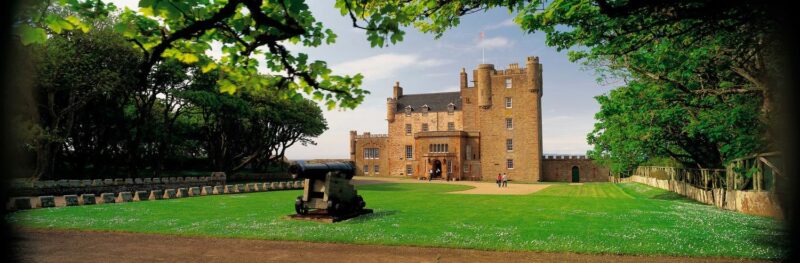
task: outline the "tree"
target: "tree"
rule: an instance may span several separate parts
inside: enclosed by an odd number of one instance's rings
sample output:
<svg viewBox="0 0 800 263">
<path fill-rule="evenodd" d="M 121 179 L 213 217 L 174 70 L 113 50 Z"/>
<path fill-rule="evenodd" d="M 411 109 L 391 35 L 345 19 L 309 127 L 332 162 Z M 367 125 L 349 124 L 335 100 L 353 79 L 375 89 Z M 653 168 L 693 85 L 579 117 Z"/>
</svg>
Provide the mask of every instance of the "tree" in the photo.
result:
<svg viewBox="0 0 800 263">
<path fill-rule="evenodd" d="M 36 47 L 30 53 L 35 57 L 36 73 L 35 101 L 36 105 L 31 133 L 31 146 L 36 149 L 37 161 L 35 176 L 43 178 L 50 178 L 54 171 L 56 160 L 64 154 L 63 150 L 68 147 L 78 150 L 83 150 L 80 144 L 76 143 L 75 136 L 80 136 L 74 131 L 94 120 L 85 118 L 83 110 L 86 106 L 112 96 L 119 90 L 129 89 L 134 85 L 132 73 L 139 61 L 139 54 L 120 37 L 104 25 L 97 24 L 97 29 L 88 33 L 72 32 L 53 36 L 45 45 Z"/>
<path fill-rule="evenodd" d="M 603 129 L 626 123 L 642 126 L 655 125 L 648 118 L 637 118 L 638 112 L 618 113 L 622 117 L 614 119 L 601 112 L 599 122 L 621 120 L 617 123 L 603 123 L 590 136 L 590 143 L 601 143 L 600 133 L 606 142 L 595 147 L 595 158 L 614 153 L 623 164 L 635 160 L 643 161 L 650 154 L 666 154 L 670 152 L 680 161 L 701 167 L 718 167 L 723 160 L 770 148 L 774 138 L 769 128 L 776 107 L 773 100 L 777 82 L 782 78 L 781 71 L 785 63 L 776 51 L 786 46 L 780 37 L 781 16 L 766 2 L 738 1 L 704 1 L 684 0 L 650 1 L 641 0 L 613 1 L 600 0 L 592 1 L 567 0 L 559 1 L 474 1 L 460 0 L 444 1 L 420 1 L 383 3 L 346 1 L 339 7 L 343 14 L 349 14 L 354 24 L 366 24 L 365 28 L 386 24 L 412 26 L 439 36 L 460 22 L 458 17 L 497 7 L 505 7 L 518 14 L 515 20 L 527 32 L 545 32 L 548 44 L 560 50 L 570 49 L 571 60 L 595 67 L 602 77 L 622 77 L 626 82 L 624 89 L 630 90 L 600 99 L 610 109 L 622 105 L 637 106 L 639 110 L 657 115 L 662 108 L 691 108 L 685 112 L 706 117 L 693 120 L 682 118 L 672 124 L 684 123 L 699 124 L 674 127 L 661 137 L 661 142 L 683 147 L 667 151 L 651 148 L 640 151 L 628 148 L 631 144 L 608 143 L 611 138 L 632 138 L 626 129 Z M 739 109 L 761 110 L 759 115 L 739 114 L 735 121 L 739 126 L 732 129 L 723 119 L 729 115 L 717 109 L 735 101 L 747 106 Z M 639 105 L 634 99 L 644 91 L 641 86 L 650 87 L 655 85 L 663 88 L 646 90 L 652 98 L 669 99 L 650 105 Z M 375 16 L 383 10 L 400 10 L 397 16 Z M 765 140 L 751 136 L 753 131 L 760 131 Z M 722 137 L 722 128 L 734 133 Z M 665 144 L 650 144 L 654 147 Z M 693 144 L 688 141 L 704 143 Z"/>
</svg>

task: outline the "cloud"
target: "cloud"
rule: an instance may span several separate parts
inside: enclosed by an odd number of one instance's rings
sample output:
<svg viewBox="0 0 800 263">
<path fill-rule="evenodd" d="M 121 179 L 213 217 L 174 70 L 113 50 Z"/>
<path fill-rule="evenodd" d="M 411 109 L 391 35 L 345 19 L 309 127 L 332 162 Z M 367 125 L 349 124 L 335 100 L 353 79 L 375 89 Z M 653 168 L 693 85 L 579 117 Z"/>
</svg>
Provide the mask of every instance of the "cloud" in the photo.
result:
<svg viewBox="0 0 800 263">
<path fill-rule="evenodd" d="M 390 53 L 386 54 L 382 54 L 359 59 L 336 64 L 332 68 L 335 74 L 351 74 L 362 73 L 367 78 L 371 80 L 378 80 L 396 76 L 398 71 L 413 67 L 433 67 L 449 63 L 449 61 L 440 59 L 430 58 L 424 59 L 415 54 L 401 54 Z"/>
<path fill-rule="evenodd" d="M 505 48 L 513 46 L 513 42 L 506 38 L 502 37 L 493 37 L 495 38 L 490 38 L 484 39 L 478 43 L 478 47 L 483 48 L 490 49 L 501 48 Z"/>
<path fill-rule="evenodd" d="M 484 29 L 485 30 L 492 30 L 507 27 L 511 27 L 516 26 L 516 25 L 513 20 L 513 18 L 509 18 L 506 20 L 504 20 L 499 23 L 494 24 L 485 26 Z"/>
</svg>

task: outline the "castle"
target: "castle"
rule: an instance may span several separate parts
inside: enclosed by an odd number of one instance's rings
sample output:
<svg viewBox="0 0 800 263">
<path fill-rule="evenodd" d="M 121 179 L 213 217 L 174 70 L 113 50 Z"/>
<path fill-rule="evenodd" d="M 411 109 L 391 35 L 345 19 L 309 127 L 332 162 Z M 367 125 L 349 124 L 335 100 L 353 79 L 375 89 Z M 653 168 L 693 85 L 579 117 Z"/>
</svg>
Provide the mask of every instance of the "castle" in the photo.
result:
<svg viewBox="0 0 800 263">
<path fill-rule="evenodd" d="M 494 180 L 499 173 L 507 173 L 510 180 L 526 182 L 549 181 L 607 181 L 608 169 L 596 165 L 584 156 L 543 156 L 542 147 L 541 99 L 543 94 L 542 67 L 538 57 L 527 57 L 525 69 L 514 63 L 504 70 L 496 70 L 493 64 L 479 64 L 473 72 L 474 86 L 470 86 L 467 73 L 462 67 L 460 74 L 460 87 L 458 92 L 429 93 L 425 94 L 404 94 L 399 82 L 394 84 L 392 97 L 387 99 L 387 110 L 388 134 L 378 134 L 350 132 L 350 159 L 355 162 L 358 175 L 377 176 L 399 176 L 417 178 L 431 177 L 456 180 Z"/>
</svg>

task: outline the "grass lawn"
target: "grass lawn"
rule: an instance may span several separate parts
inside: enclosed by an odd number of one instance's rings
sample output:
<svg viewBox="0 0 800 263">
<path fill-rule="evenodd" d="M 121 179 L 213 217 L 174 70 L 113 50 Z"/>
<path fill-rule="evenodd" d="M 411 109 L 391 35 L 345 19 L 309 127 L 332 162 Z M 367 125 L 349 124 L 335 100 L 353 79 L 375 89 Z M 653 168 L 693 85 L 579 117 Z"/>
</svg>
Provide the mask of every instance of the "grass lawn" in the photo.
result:
<svg viewBox="0 0 800 263">
<path fill-rule="evenodd" d="M 609 183 L 588 183 L 581 185 L 556 184 L 534 194 L 519 196 L 447 194 L 451 191 L 467 190 L 469 186 L 441 184 L 380 184 L 359 186 L 359 192 L 376 213 L 340 223 L 330 224 L 283 219 L 293 212 L 294 198 L 302 193 L 298 190 L 238 194 L 118 204 L 38 209 L 13 213 L 6 218 L 12 224 L 34 228 L 79 229 L 174 234 L 180 235 L 304 241 L 467 248 L 494 250 L 516 250 L 593 253 L 736 257 L 769 259 L 780 257 L 783 252 L 780 243 L 783 231 L 779 221 L 727 211 L 690 201 L 670 192 L 636 183 L 615 184 Z"/>
</svg>

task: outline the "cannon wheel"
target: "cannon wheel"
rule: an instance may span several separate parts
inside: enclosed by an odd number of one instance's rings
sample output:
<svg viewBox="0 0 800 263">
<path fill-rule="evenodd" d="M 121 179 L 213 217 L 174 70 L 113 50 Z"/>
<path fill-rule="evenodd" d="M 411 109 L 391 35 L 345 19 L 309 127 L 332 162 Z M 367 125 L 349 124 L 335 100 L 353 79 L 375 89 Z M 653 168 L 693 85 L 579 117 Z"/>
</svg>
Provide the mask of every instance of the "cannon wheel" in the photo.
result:
<svg viewBox="0 0 800 263">
<path fill-rule="evenodd" d="M 357 211 L 362 211 L 366 205 L 365 201 L 364 201 L 362 196 L 358 195 L 356 196 L 355 209 Z"/>
<path fill-rule="evenodd" d="M 298 196 L 295 203 L 295 209 L 297 214 L 299 214 L 303 215 L 308 213 L 308 208 L 307 210 L 304 206 L 304 203 L 302 199 L 302 196 Z"/>
</svg>

